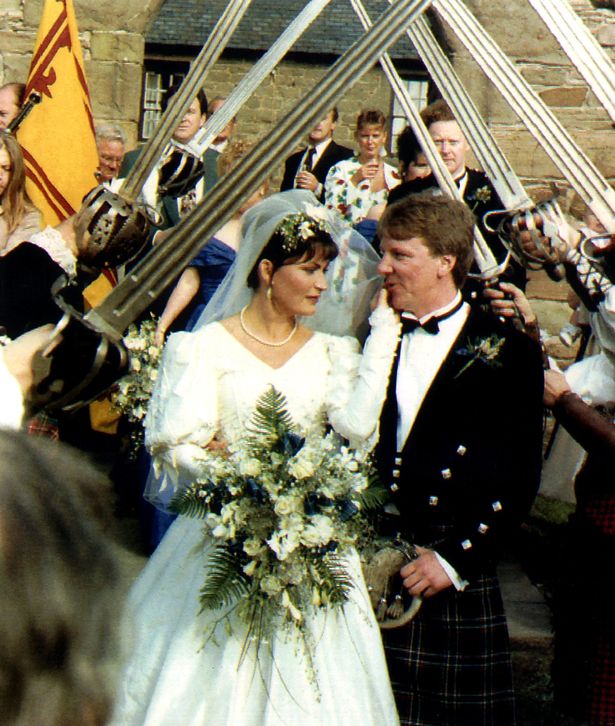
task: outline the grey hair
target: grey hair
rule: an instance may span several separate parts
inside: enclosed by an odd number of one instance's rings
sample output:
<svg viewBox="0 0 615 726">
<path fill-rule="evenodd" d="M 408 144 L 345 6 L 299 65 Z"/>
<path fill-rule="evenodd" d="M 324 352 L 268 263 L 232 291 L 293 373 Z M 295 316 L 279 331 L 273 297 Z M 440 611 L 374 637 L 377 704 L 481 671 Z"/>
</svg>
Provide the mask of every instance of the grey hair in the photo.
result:
<svg viewBox="0 0 615 726">
<path fill-rule="evenodd" d="M 126 136 L 122 128 L 115 124 L 108 123 L 96 126 L 95 136 L 97 142 L 102 140 L 119 141 L 126 146 Z"/>
</svg>

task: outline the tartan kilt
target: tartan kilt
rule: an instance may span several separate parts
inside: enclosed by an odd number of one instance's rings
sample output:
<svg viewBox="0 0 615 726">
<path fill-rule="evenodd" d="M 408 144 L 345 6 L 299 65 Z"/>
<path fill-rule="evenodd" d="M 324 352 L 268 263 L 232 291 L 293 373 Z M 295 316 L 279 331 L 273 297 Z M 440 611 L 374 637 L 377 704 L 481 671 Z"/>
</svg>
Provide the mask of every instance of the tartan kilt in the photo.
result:
<svg viewBox="0 0 615 726">
<path fill-rule="evenodd" d="M 432 598 L 426 599 L 414 620 L 407 626 L 382 632 L 390 675 L 402 726 L 508 726 L 515 723 L 515 712 L 509 637 L 498 580 L 495 576 L 482 576 L 462 592 L 447 590 Z"/>
</svg>

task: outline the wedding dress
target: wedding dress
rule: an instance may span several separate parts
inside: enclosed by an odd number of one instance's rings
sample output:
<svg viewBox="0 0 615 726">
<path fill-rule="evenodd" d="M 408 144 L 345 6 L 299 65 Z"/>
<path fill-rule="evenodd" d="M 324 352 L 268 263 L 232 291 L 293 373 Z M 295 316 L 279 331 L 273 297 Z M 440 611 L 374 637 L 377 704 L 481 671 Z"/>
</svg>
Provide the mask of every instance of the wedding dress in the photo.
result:
<svg viewBox="0 0 615 726">
<path fill-rule="evenodd" d="M 123 631 L 134 646 L 121 681 L 113 725 L 151 726 L 395 726 L 398 721 L 380 637 L 356 552 L 350 553 L 346 563 L 354 584 L 343 610 L 316 610 L 305 619 L 313 646 L 313 672 L 300 638 L 281 627 L 266 647 L 249 647 L 242 659 L 247 627 L 237 619 L 230 634 L 220 627 L 215 638 L 205 639 L 217 615 L 209 611 L 199 612 L 199 591 L 204 579 L 203 528 L 199 520 L 181 517 L 174 523 L 132 589 Z M 356 340 L 316 332 L 283 366 L 273 369 L 246 349 L 219 323 L 212 323 L 193 333 L 178 333 L 169 339 L 147 422 L 146 441 L 169 487 L 193 479 L 205 446 L 214 435 L 231 443 L 241 438 L 259 397 L 272 385 L 287 398 L 287 408 L 300 433 L 323 431 L 328 423 L 355 446 L 369 446 L 373 439 L 400 327 L 390 310 L 378 309 L 372 316 L 373 331 L 362 356 Z"/>
</svg>

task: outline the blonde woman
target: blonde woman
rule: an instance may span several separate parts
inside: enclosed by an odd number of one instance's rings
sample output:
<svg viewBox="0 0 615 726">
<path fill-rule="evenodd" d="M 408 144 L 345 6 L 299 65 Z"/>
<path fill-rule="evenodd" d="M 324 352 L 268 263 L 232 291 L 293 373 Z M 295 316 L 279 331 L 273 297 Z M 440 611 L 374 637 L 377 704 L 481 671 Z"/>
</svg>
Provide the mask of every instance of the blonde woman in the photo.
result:
<svg viewBox="0 0 615 726">
<path fill-rule="evenodd" d="M 7 133 L 0 132 L 0 256 L 5 255 L 21 243 L 30 239 L 31 235 L 40 231 L 42 220 L 39 210 L 32 204 L 25 190 L 25 173 L 23 157 L 18 143 L 14 137 Z"/>
<path fill-rule="evenodd" d="M 358 117 L 355 136 L 360 151 L 352 158 L 337 163 L 330 170 L 325 181 L 325 205 L 339 214 L 350 224 L 357 224 L 366 218 L 371 208 L 387 201 L 389 190 L 401 183 L 397 169 L 383 161 L 383 150 L 387 139 L 386 118 L 381 111 L 372 109 L 362 110 Z"/>
</svg>

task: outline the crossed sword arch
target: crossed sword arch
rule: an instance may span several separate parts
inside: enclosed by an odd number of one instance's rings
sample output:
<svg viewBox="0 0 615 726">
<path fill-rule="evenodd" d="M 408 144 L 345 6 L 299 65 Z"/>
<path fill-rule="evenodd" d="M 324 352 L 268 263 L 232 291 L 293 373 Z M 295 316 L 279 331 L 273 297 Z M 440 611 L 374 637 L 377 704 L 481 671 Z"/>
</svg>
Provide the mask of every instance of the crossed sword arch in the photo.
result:
<svg viewBox="0 0 615 726">
<path fill-rule="evenodd" d="M 245 198 L 268 176 L 272 164 L 289 154 L 314 124 L 333 106 L 340 93 L 355 83 L 378 60 L 424 152 L 443 193 L 459 199 L 459 191 L 437 151 L 404 84 L 386 51 L 405 31 L 450 106 L 478 160 L 490 178 L 509 214 L 532 213 L 536 208 L 436 40 L 423 13 L 431 6 L 443 19 L 609 233 L 615 233 L 615 192 L 491 37 L 460 0 L 388 0 L 389 6 L 373 24 L 360 0 L 349 0 L 365 33 L 336 62 L 322 80 L 302 98 L 272 132 L 249 152 L 241 166 L 231 170 L 185 218 L 173 229 L 101 303 L 82 317 L 69 309 L 55 329 L 61 342 L 50 355 L 50 369 L 41 388 L 40 407 L 69 410 L 80 407 L 102 392 L 121 375 L 127 358 L 121 339 L 127 327 L 150 305 L 210 236 L 232 216 Z M 176 94 L 122 186 L 121 197 L 134 203 L 167 146 L 175 127 L 201 87 L 250 5 L 252 0 L 230 0 Z M 565 0 L 557 0 L 558 20 L 552 22 L 552 0 L 529 0 L 610 114 L 615 119 L 615 67 Z M 191 152 L 201 155 L 331 0 L 310 0 L 302 11 L 234 89 L 222 107 L 206 123 L 192 145 Z M 486 280 L 497 276 L 502 270 L 478 230 L 475 235 L 475 252 L 481 274 Z M 84 347 L 84 337 L 91 339 L 91 352 L 78 366 L 68 350 L 76 337 Z"/>
</svg>

